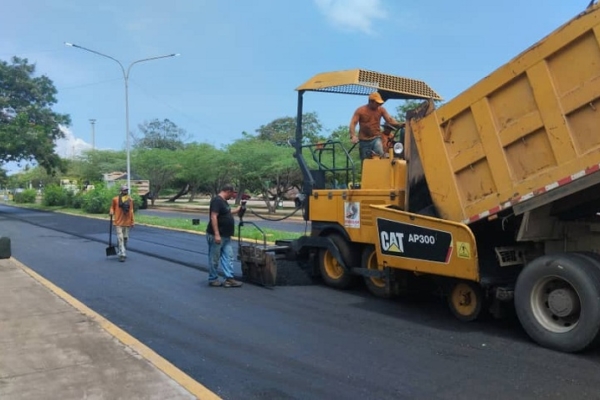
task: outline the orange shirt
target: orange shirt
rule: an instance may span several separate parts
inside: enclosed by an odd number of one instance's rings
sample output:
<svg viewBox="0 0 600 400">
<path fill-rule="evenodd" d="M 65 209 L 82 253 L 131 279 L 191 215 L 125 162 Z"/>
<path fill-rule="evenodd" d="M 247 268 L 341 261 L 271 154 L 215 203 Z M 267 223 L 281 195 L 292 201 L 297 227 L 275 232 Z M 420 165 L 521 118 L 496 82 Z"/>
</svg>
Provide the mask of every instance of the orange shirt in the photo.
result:
<svg viewBox="0 0 600 400">
<path fill-rule="evenodd" d="M 119 208 L 119 196 L 115 196 L 112 200 L 110 211 L 111 214 L 113 214 L 113 224 L 116 226 L 122 226 L 129 227 L 134 225 L 134 207 L 133 200 L 128 196 L 123 196 L 121 201 L 125 202 L 129 201 L 130 203 L 129 211 L 126 214 L 120 206 Z"/>
<path fill-rule="evenodd" d="M 373 110 L 369 106 L 365 105 L 358 108 L 355 112 L 353 118 L 353 122 L 357 117 L 359 126 L 359 131 L 358 136 L 359 140 L 371 140 L 381 135 L 380 123 L 382 117 L 387 122 L 393 121 L 384 107 L 381 106 Z"/>
</svg>

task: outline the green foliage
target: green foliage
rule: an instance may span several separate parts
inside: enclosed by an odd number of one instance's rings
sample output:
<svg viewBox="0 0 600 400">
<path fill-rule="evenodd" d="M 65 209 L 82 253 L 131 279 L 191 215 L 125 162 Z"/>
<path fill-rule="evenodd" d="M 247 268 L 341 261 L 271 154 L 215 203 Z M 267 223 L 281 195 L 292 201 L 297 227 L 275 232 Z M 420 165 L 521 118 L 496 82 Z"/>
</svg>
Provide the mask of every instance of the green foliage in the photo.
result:
<svg viewBox="0 0 600 400">
<path fill-rule="evenodd" d="M 228 169 L 223 167 L 225 160 L 224 151 L 220 150 L 209 144 L 201 144 L 193 143 L 186 146 L 178 157 L 181 164 L 177 174 L 177 179 L 190 185 L 192 194 L 191 201 L 194 194 L 200 192 L 212 193 L 215 187 L 219 186 L 219 182 L 228 171 Z"/>
<path fill-rule="evenodd" d="M 55 184 L 51 184 L 46 186 L 43 193 L 42 203 L 46 206 L 63 206 L 67 205 L 67 190 Z"/>
<path fill-rule="evenodd" d="M 45 76 L 35 77 L 35 64 L 29 64 L 27 59 L 13 57 L 11 64 L 0 60 L 0 164 L 12 161 L 19 162 L 23 160 L 35 161 L 49 173 L 66 169 L 61 159 L 55 152 L 55 139 L 65 137 L 59 127 L 69 125 L 70 119 L 68 115 L 64 115 L 53 112 L 51 108 L 56 102 L 56 90 L 51 80 Z"/>
<path fill-rule="evenodd" d="M 247 138 L 237 141 L 227 147 L 227 151 L 230 155 L 232 164 L 230 168 L 240 191 L 260 192 L 270 211 L 274 211 L 274 205 L 281 198 L 290 190 L 295 187 L 299 187 L 302 178 L 296 160 L 293 156 L 294 149 L 290 147 L 281 147 L 270 141 L 261 140 L 257 138 Z M 275 200 L 274 204 L 269 201 Z"/>
<path fill-rule="evenodd" d="M 325 171 L 325 179 L 327 187 L 348 187 L 348 182 L 360 182 L 361 165 L 358 145 L 353 145 L 350 139 L 348 126 L 338 126 L 331 134 L 326 141 L 316 143 L 309 148 L 303 148 L 303 155 L 310 169 L 319 169 Z"/>
<path fill-rule="evenodd" d="M 86 192 L 81 195 L 81 209 L 87 213 L 96 214 L 108 214 L 111 204 L 112 198 L 118 194 L 118 188 L 107 188 L 101 184 L 95 187 L 95 189 Z"/>
<path fill-rule="evenodd" d="M 137 149 L 155 149 L 178 150 L 184 148 L 184 142 L 188 136 L 185 130 L 179 127 L 174 123 L 168 119 L 161 120 L 157 119 L 138 125 L 138 127 L 141 133 L 142 137 L 134 139 L 133 147 Z"/>
<path fill-rule="evenodd" d="M 403 122 L 406 121 L 406 114 L 407 112 L 416 108 L 420 105 L 426 101 L 422 100 L 406 100 L 404 103 L 396 107 L 396 116 L 392 116 L 399 122 Z M 435 101 L 436 107 L 440 107 L 444 102 L 437 100 Z"/>
<path fill-rule="evenodd" d="M 8 177 L 5 184 L 10 188 L 29 187 L 30 183 L 34 189 L 42 189 L 51 184 L 59 184 L 59 173 L 53 176 L 48 174 L 44 168 L 38 166 L 31 168 L 26 167 L 23 170 Z"/>
<path fill-rule="evenodd" d="M 103 174 L 118 171 L 126 171 L 126 151 L 100 150 L 87 150 L 78 159 L 69 161 L 69 175 L 76 177 L 82 182 L 87 181 L 91 183 L 96 182 L 101 182 L 103 179 Z"/>
<path fill-rule="evenodd" d="M 155 148 L 148 150 L 138 150 L 132 156 L 132 165 L 134 165 L 136 173 L 140 176 L 150 181 L 151 188 L 151 192 L 157 197 L 162 189 L 170 184 L 175 178 L 181 167 L 180 161 L 177 156 L 182 151 L 175 151 Z"/>
<path fill-rule="evenodd" d="M 37 193 L 35 189 L 27 189 L 19 193 L 15 193 L 14 196 L 14 201 L 17 203 L 35 203 L 36 201 L 36 195 Z"/>
<path fill-rule="evenodd" d="M 0 168 L 0 186 L 5 186 L 8 182 L 9 178 L 8 177 L 7 171 L 4 169 Z"/>
<path fill-rule="evenodd" d="M 80 195 L 81 199 L 76 201 L 81 201 L 81 209 L 86 212 L 92 214 L 108 214 L 111 206 L 112 199 L 119 194 L 118 188 L 116 187 L 107 188 L 102 184 L 98 184 L 95 188 Z M 132 195 L 134 202 L 134 211 L 140 208 L 142 201 L 140 196 L 133 194 Z"/>
<path fill-rule="evenodd" d="M 76 209 L 81 209 L 83 205 L 83 193 L 81 192 L 76 193 L 78 194 L 73 194 L 72 192 L 68 192 L 67 201 L 67 207 L 70 207 Z"/>
<path fill-rule="evenodd" d="M 263 125 L 256 130 L 258 140 L 269 141 L 281 146 L 286 146 L 291 139 L 295 139 L 296 131 L 296 117 L 283 117 L 274 120 L 266 125 Z M 302 125 L 304 142 L 315 142 L 324 138 L 319 134 L 323 128 L 316 112 L 303 114 Z"/>
</svg>

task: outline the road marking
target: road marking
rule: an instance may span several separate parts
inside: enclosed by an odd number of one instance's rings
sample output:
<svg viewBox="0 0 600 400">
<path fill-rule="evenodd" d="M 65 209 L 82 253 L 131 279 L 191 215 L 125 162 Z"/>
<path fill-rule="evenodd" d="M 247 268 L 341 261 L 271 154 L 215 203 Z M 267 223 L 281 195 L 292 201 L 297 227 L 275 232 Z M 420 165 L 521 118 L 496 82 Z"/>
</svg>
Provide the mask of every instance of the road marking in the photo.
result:
<svg viewBox="0 0 600 400">
<path fill-rule="evenodd" d="M 99 323 L 101 327 L 120 341 L 125 345 L 132 349 L 147 360 L 172 379 L 178 383 L 193 395 L 200 399 L 220 400 L 221 398 L 201 384 L 196 381 L 128 333 L 112 323 L 108 320 L 94 311 L 72 296 L 13 257 L 9 259 L 17 266 L 44 286 L 49 289 L 62 299 L 84 314 Z"/>
</svg>

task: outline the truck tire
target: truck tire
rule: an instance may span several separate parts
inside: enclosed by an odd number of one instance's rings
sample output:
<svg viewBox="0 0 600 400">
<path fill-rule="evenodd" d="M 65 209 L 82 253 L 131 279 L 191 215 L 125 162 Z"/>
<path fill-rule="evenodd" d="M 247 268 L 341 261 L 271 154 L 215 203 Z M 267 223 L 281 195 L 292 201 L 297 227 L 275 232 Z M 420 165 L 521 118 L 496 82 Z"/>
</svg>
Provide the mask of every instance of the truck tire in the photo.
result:
<svg viewBox="0 0 600 400">
<path fill-rule="evenodd" d="M 364 279 L 367 289 L 374 295 L 381 298 L 389 298 L 393 297 L 393 292 L 388 288 L 389 284 L 385 278 L 382 278 L 365 276 Z M 362 259 L 361 267 L 367 269 L 381 271 L 377 263 L 377 255 L 375 247 L 372 245 L 366 245 L 363 250 L 361 259 Z"/>
<path fill-rule="evenodd" d="M 518 277 L 515 289 L 515 309 L 522 326 L 532 339 L 542 346 L 565 352 L 577 352 L 582 351 L 593 345 L 600 331 L 600 271 L 591 258 L 575 253 L 564 253 L 539 257 L 527 265 Z"/>
<path fill-rule="evenodd" d="M 320 249 L 319 254 L 319 267 L 322 278 L 327 285 L 340 289 L 346 289 L 355 285 L 358 276 L 353 275 L 341 265 L 328 249 Z M 331 234 L 329 237 L 337 247 L 342 258 L 347 268 L 352 268 L 353 264 L 353 260 L 357 259 L 350 248 L 349 244 L 340 234 Z"/>
</svg>

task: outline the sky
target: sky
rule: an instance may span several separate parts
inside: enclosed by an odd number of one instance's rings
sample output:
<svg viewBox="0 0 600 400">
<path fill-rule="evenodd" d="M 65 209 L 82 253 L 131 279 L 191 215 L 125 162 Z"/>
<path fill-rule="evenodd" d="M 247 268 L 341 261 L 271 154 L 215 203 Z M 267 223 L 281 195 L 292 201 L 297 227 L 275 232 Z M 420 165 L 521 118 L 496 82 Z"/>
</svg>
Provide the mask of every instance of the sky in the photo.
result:
<svg viewBox="0 0 600 400">
<path fill-rule="evenodd" d="M 156 119 L 169 119 L 188 133 L 190 140 L 222 147 L 242 137 L 242 131 L 254 134 L 259 127 L 281 117 L 295 116 L 297 96 L 296 88 L 317 73 L 358 68 L 423 80 L 447 101 L 459 94 L 584 10 L 590 0 L 417 1 L 389 0 L 126 0 L 22 0 L 18 1 L 0 0 L 0 60 L 8 61 L 15 55 L 36 64 L 36 74 L 50 77 L 58 91 L 54 111 L 71 115 L 72 124 L 65 128 L 66 139 L 57 144 L 57 152 L 64 157 L 71 157 L 92 146 L 91 119 L 95 119 L 95 148 L 121 150 L 126 144 L 125 102 L 125 77 L 116 61 L 65 44 L 69 42 L 106 54 L 118 60 L 126 68 L 136 60 L 176 53 L 180 56 L 138 63 L 131 67 L 129 78 L 129 130 L 136 135 L 139 124 Z M 307 93 L 304 97 L 304 110 L 317 112 L 326 134 L 341 125 L 347 125 L 355 108 L 367 102 L 360 96 Z M 393 112 L 398 105 L 388 101 L 386 108 Z"/>
</svg>

